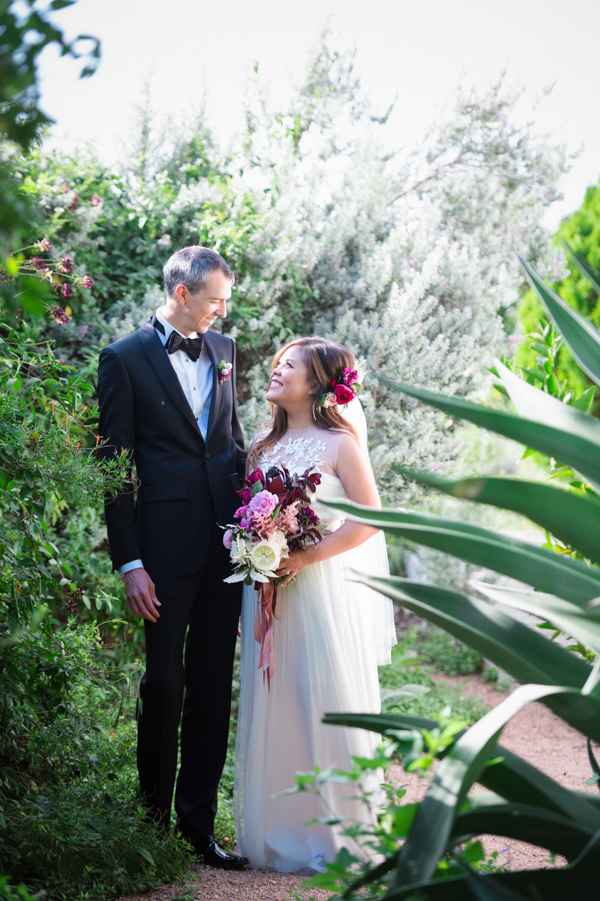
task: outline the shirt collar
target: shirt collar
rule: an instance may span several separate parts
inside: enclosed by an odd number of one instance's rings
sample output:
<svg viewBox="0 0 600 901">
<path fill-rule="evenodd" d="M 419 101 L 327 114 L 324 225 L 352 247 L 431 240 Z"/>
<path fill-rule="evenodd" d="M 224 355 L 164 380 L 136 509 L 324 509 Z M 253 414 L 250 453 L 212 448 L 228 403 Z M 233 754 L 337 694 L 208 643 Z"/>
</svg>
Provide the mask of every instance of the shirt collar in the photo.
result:
<svg viewBox="0 0 600 901">
<path fill-rule="evenodd" d="M 157 332 L 164 347 L 165 346 L 172 332 L 175 331 L 183 337 L 186 337 L 170 323 L 164 316 L 161 311 L 162 307 L 156 310 L 156 319 L 160 322 L 164 329 L 164 335 L 159 329 Z M 194 332 L 187 336 L 187 337 L 192 338 L 197 337 L 197 333 Z"/>
</svg>

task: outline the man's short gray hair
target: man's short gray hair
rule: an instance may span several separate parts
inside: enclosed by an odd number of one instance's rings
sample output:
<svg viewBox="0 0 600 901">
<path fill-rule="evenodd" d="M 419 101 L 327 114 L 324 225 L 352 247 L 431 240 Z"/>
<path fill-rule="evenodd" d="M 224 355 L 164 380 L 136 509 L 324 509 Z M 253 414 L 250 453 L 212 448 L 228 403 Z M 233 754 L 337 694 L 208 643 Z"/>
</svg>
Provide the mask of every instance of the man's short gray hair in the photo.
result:
<svg viewBox="0 0 600 901">
<path fill-rule="evenodd" d="M 216 251 L 197 245 L 192 245 L 179 250 L 170 257 L 163 268 L 164 285 L 168 296 L 174 298 L 176 289 L 179 284 L 185 285 L 191 293 L 195 294 L 205 286 L 207 277 L 211 272 L 220 271 L 233 282 L 235 281 L 234 273 L 223 259 Z"/>
</svg>

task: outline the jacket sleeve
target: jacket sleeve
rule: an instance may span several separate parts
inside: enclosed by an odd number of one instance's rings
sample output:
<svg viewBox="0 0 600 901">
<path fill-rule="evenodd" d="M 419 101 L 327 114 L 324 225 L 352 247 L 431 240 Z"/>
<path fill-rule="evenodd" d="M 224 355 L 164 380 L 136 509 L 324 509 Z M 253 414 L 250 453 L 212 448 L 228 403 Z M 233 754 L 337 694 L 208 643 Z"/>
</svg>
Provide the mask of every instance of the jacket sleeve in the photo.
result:
<svg viewBox="0 0 600 901">
<path fill-rule="evenodd" d="M 232 392 L 233 396 L 232 417 L 232 435 L 236 445 L 236 467 L 241 480 L 244 478 L 247 453 L 245 449 L 243 432 L 238 418 L 237 409 L 236 368 L 236 347 L 235 342 L 232 342 Z"/>
<path fill-rule="evenodd" d="M 118 353 L 110 345 L 101 351 L 99 363 L 98 380 L 100 455 L 106 459 L 119 458 L 124 451 L 133 452 L 135 431 L 133 390 L 127 369 Z M 110 556 L 115 569 L 130 561 L 138 559 L 142 556 L 137 537 L 133 480 L 129 466 L 125 479 L 122 492 L 116 496 L 108 494 L 105 500 L 105 509 Z"/>
</svg>

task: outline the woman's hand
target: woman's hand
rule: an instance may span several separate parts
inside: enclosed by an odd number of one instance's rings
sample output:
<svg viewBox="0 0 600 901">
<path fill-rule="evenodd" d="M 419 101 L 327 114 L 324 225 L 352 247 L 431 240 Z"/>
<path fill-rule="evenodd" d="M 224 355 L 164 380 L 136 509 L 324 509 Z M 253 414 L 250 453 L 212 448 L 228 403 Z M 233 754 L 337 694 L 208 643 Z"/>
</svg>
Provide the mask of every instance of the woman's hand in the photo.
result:
<svg viewBox="0 0 600 901">
<path fill-rule="evenodd" d="M 311 561 L 309 552 L 305 549 L 299 549 L 291 554 L 289 557 L 281 561 L 280 567 L 276 570 L 275 575 L 282 580 L 279 587 L 283 587 L 293 580 L 300 571 L 310 565 Z"/>
</svg>

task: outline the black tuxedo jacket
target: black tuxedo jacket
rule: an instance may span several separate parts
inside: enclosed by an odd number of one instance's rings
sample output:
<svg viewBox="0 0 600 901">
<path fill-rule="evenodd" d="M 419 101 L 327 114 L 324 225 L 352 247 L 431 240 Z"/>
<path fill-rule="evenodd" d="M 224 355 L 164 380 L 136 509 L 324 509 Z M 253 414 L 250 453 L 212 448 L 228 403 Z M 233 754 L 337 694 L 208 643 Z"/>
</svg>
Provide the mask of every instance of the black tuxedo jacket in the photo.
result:
<svg viewBox="0 0 600 901">
<path fill-rule="evenodd" d="M 137 491 L 131 486 L 116 498 L 108 498 L 105 506 L 110 552 L 114 568 L 139 558 L 153 580 L 188 575 L 201 570 L 207 553 L 211 528 L 215 518 L 222 525 L 232 522 L 232 516 L 240 501 L 236 492 L 244 461 L 243 438 L 237 415 L 235 384 L 235 344 L 230 338 L 210 331 L 205 334 L 205 346 L 212 363 L 213 383 L 207 437 L 205 442 L 167 354 L 150 320 L 136 332 L 104 348 L 99 356 L 98 391 L 100 409 L 99 432 L 105 444 L 102 453 L 106 456 L 132 450 L 137 476 Z M 233 364 L 230 380 L 220 382 L 217 367 L 220 360 Z"/>
</svg>

